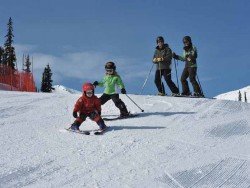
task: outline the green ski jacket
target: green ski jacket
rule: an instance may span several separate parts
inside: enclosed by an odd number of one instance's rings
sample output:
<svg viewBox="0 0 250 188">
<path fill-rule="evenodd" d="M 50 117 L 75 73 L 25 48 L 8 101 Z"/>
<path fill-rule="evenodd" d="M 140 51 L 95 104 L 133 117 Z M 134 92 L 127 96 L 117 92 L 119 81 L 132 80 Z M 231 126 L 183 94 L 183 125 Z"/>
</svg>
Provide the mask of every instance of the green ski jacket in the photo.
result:
<svg viewBox="0 0 250 188">
<path fill-rule="evenodd" d="M 125 88 L 125 87 L 120 76 L 116 74 L 114 75 L 105 75 L 103 79 L 101 80 L 103 81 L 98 82 L 98 86 L 103 87 L 105 87 L 104 93 L 107 94 L 113 94 L 117 93 L 116 91 L 116 87 L 117 85 L 120 89 Z"/>
</svg>

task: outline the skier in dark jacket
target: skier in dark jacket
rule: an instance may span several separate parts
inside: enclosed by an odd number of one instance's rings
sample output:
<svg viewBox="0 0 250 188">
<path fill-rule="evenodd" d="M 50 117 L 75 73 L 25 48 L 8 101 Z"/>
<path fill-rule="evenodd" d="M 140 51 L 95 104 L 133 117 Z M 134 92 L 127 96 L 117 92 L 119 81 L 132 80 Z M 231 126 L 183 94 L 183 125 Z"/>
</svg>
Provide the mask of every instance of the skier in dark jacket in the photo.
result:
<svg viewBox="0 0 250 188">
<path fill-rule="evenodd" d="M 164 86 L 161 80 L 162 76 L 163 76 L 172 93 L 172 95 L 176 95 L 179 94 L 179 90 L 171 79 L 171 68 L 172 52 L 168 45 L 169 44 L 164 43 L 164 39 L 162 36 L 158 36 L 156 40 L 157 44 L 153 58 L 153 63 L 155 63 L 157 65 L 155 75 L 155 83 L 159 93 L 157 94 L 163 96 L 165 95 Z"/>
<path fill-rule="evenodd" d="M 176 55 L 173 51 L 173 58 L 179 60 L 184 61 L 185 63 L 185 67 L 182 73 L 181 79 L 182 87 L 182 95 L 191 95 L 188 84 L 187 80 L 188 76 L 189 78 L 194 90 L 194 96 L 196 96 L 203 97 L 203 93 L 202 93 L 199 85 L 197 81 L 196 82 L 197 68 L 197 64 L 196 60 L 198 55 L 197 54 L 197 50 L 195 46 L 193 46 L 192 41 L 190 36 L 185 36 L 183 39 L 184 46 L 183 49 L 184 49 L 183 54 L 182 56 L 178 55 Z"/>
</svg>

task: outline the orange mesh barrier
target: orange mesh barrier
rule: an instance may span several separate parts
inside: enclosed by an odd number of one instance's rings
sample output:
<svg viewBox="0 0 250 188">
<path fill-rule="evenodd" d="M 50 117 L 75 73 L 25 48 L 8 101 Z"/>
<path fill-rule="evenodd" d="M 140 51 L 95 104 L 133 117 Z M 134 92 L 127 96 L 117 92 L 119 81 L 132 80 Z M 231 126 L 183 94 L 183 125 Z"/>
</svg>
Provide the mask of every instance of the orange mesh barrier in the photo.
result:
<svg viewBox="0 0 250 188">
<path fill-rule="evenodd" d="M 6 65 L 2 64 L 0 64 L 0 83 L 5 84 L 9 86 L 10 90 L 20 91 L 35 92 L 36 92 L 35 82 L 34 81 L 33 75 L 34 74 L 23 71 L 20 71 L 14 70 L 10 67 Z"/>
</svg>

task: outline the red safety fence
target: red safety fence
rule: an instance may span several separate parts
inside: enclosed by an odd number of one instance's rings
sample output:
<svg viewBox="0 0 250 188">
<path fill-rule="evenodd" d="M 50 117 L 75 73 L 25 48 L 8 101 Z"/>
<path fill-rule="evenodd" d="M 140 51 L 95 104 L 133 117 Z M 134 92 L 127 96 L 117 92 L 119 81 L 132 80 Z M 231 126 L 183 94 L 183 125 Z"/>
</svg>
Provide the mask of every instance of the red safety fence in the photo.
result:
<svg viewBox="0 0 250 188">
<path fill-rule="evenodd" d="M 0 64 L 0 83 L 9 86 L 9 90 L 19 91 L 36 92 L 35 82 L 34 81 L 33 75 L 34 74 L 23 71 L 20 71 L 14 70 L 10 67 L 6 65 L 2 64 Z"/>
</svg>

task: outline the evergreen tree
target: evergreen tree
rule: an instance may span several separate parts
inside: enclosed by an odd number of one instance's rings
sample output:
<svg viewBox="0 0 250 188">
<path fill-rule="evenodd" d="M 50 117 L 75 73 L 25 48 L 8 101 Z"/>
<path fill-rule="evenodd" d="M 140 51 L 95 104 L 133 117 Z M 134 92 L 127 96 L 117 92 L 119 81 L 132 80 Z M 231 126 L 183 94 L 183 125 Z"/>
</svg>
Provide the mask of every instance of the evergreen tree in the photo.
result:
<svg viewBox="0 0 250 188">
<path fill-rule="evenodd" d="M 245 103 L 246 102 L 247 104 L 247 99 L 246 92 L 244 92 Z"/>
<path fill-rule="evenodd" d="M 3 62 L 4 49 L 0 46 L 0 64 L 4 63 Z"/>
<path fill-rule="evenodd" d="M 26 58 L 25 56 L 24 69 L 24 71 L 30 73 L 31 72 L 30 68 L 31 66 L 31 62 L 30 61 L 29 54 Z"/>
<path fill-rule="evenodd" d="M 53 88 L 52 89 L 52 84 L 53 80 L 50 78 L 52 78 L 52 74 L 49 64 L 45 67 L 42 77 L 41 90 L 41 92 L 51 92 Z"/>
<path fill-rule="evenodd" d="M 13 68 L 11 69 L 15 69 L 15 63 L 13 62 L 16 62 L 15 48 L 12 46 L 14 34 L 13 36 L 13 23 L 11 18 L 10 16 L 9 21 L 7 25 L 8 27 L 7 31 L 6 40 L 4 46 L 5 50 L 4 48 L 3 63 L 5 64 L 11 67 Z"/>
<path fill-rule="evenodd" d="M 238 101 L 242 101 L 242 96 L 240 91 L 239 90 L 238 97 Z"/>
</svg>

